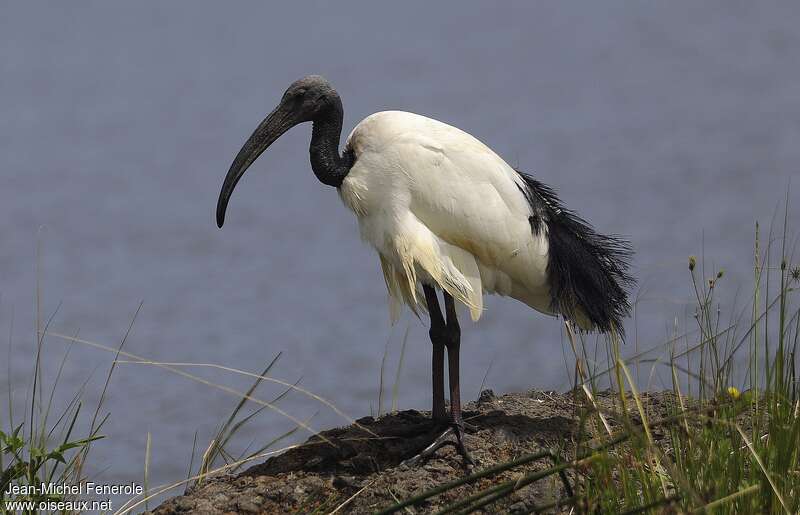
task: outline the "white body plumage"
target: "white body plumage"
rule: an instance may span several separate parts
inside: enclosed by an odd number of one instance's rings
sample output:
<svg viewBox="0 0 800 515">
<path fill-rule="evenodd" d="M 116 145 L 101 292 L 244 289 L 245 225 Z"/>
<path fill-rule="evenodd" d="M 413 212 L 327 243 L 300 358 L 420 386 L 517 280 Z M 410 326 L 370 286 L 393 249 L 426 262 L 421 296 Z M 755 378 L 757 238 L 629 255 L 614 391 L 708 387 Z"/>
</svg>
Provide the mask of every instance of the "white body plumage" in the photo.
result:
<svg viewBox="0 0 800 515">
<path fill-rule="evenodd" d="M 488 147 L 469 134 L 442 122 L 407 112 L 387 111 L 371 115 L 358 124 L 348 138 L 346 145 L 355 155 L 355 162 L 339 188 L 341 199 L 357 216 L 362 238 L 378 252 L 389 292 L 391 318 L 395 321 L 404 302 L 415 312 L 425 308 L 425 301 L 418 289 L 421 282 L 440 287 L 469 308 L 473 320 L 479 319 L 483 306 L 483 293 L 494 293 L 514 298 L 541 312 L 552 314 L 550 293 L 547 285 L 548 241 L 546 227 L 537 233 L 531 227 L 532 209 L 523 192 L 525 185 L 520 175 Z"/>
</svg>

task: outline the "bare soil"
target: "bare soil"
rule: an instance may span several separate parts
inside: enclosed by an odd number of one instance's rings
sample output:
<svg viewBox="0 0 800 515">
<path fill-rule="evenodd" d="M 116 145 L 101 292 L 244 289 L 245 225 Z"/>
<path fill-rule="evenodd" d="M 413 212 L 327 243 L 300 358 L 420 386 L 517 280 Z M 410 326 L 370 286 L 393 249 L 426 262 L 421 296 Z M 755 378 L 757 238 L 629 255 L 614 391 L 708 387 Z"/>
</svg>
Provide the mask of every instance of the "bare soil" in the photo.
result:
<svg viewBox="0 0 800 515">
<path fill-rule="evenodd" d="M 355 425 L 322 432 L 332 445 L 315 436 L 299 447 L 272 458 L 238 475 L 216 477 L 191 490 L 187 494 L 167 500 L 152 512 L 159 515 L 186 513 L 215 514 L 251 513 L 332 513 L 374 513 L 395 503 L 447 482 L 530 453 L 561 446 L 573 452 L 578 430 L 600 431 L 599 427 L 580 423 L 581 408 L 587 401 L 581 394 L 534 391 L 496 396 L 486 389 L 477 400 L 466 405 L 465 420 L 474 427 L 467 430 L 465 441 L 477 464 L 474 468 L 465 466 L 461 457 L 451 445 L 443 448 L 425 464 L 411 467 L 403 461 L 413 456 L 439 433 L 426 426 L 428 413 L 411 410 L 392 413 L 378 418 L 366 417 L 356 421 L 376 436 Z M 527 473 L 552 467 L 552 460 L 541 459 L 451 490 L 401 511 L 405 513 L 433 513 L 476 492 Z M 521 513 L 568 496 L 564 484 L 556 474 L 522 488 L 488 507 L 484 513 Z M 664 417 L 675 399 L 670 392 L 642 395 L 649 417 Z M 607 392 L 596 395 L 596 401 L 602 411 L 611 412 L 617 399 Z M 660 440 L 664 436 L 655 428 L 653 437 Z M 608 422 L 614 429 L 616 422 L 612 417 Z"/>
</svg>

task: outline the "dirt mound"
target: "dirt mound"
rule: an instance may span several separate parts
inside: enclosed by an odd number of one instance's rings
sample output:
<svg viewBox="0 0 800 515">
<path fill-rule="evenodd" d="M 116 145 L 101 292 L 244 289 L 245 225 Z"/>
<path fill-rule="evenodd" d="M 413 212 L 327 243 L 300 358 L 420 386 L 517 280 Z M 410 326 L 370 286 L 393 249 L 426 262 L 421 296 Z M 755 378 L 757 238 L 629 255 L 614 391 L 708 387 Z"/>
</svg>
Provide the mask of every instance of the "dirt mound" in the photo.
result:
<svg viewBox="0 0 800 515">
<path fill-rule="evenodd" d="M 467 430 L 465 441 L 477 464 L 472 470 L 465 467 L 459 454 L 450 446 L 440 449 L 435 457 L 422 466 L 410 466 L 403 461 L 414 455 L 439 433 L 427 421 L 428 414 L 412 410 L 393 413 L 379 418 L 366 417 L 357 421 L 361 427 L 354 425 L 322 432 L 332 445 L 317 437 L 310 438 L 304 445 L 272 458 L 236 476 L 217 477 L 179 497 L 166 501 L 153 512 L 160 515 L 183 513 L 329 513 L 339 508 L 338 513 L 371 513 L 432 488 L 529 453 L 545 450 L 574 437 L 579 428 L 578 413 L 575 395 L 536 391 L 520 394 L 508 394 L 496 397 L 487 389 L 478 400 L 467 405 L 464 418 L 474 427 Z M 541 459 L 442 493 L 410 508 L 403 513 L 431 513 L 497 483 L 517 478 L 522 474 L 549 468 L 553 463 L 548 459 Z M 491 506 L 491 513 L 500 511 L 523 512 L 567 496 L 567 488 L 557 474 L 524 487 Z M 644 394 L 645 403 L 654 416 L 663 416 L 672 394 Z M 596 400 L 601 408 L 610 408 L 613 400 L 608 394 L 599 394 Z"/>
</svg>

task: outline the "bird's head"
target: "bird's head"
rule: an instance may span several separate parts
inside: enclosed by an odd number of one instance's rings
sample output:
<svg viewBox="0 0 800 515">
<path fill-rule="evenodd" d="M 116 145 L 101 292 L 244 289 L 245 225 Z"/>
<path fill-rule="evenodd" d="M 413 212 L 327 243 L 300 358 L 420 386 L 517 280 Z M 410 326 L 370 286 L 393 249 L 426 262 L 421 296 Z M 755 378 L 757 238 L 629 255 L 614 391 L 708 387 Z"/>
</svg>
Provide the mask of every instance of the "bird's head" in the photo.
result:
<svg viewBox="0 0 800 515">
<path fill-rule="evenodd" d="M 331 107 L 338 101 L 340 102 L 339 95 L 324 77 L 317 75 L 309 75 L 292 83 L 285 92 L 277 109 L 282 108 L 294 118 L 294 124 L 310 121 Z"/>
<path fill-rule="evenodd" d="M 267 148 L 283 134 L 296 125 L 314 120 L 337 107 L 341 110 L 341 101 L 338 94 L 324 77 L 317 75 L 309 75 L 292 83 L 285 92 L 278 105 L 259 125 L 245 143 L 234 160 L 227 174 L 218 200 L 216 216 L 218 226 L 223 227 L 228 201 L 236 185 L 249 167 Z"/>
</svg>

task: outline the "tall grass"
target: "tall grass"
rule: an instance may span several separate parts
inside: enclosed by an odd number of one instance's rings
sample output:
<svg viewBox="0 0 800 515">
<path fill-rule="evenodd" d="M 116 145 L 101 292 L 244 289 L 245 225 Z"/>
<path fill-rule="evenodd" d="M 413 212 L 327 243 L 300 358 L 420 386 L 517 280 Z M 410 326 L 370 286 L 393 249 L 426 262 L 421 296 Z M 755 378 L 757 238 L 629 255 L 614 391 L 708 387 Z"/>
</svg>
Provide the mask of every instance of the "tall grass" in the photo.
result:
<svg viewBox="0 0 800 515">
<path fill-rule="evenodd" d="M 145 493 L 127 500 L 115 513 L 127 513 L 137 508 L 147 508 L 149 501 L 175 488 L 200 484 L 214 474 L 234 472 L 258 459 L 274 455 L 289 449 L 269 450 L 301 429 L 319 434 L 307 425 L 310 419 L 302 422 L 276 406 L 289 392 L 295 391 L 328 407 L 351 423 L 357 423 L 325 399 L 299 386 L 300 380 L 290 383 L 267 376 L 280 357 L 280 352 L 260 374 L 212 364 L 192 363 L 163 363 L 147 360 L 123 349 L 142 306 L 140 304 L 120 344 L 112 347 L 79 338 L 78 332 L 68 336 L 50 330 L 50 324 L 57 314 L 58 308 L 45 324 L 37 323 L 36 351 L 32 356 L 31 384 L 28 390 L 25 414 L 15 413 L 10 359 L 13 336 L 13 317 L 10 326 L 8 376 L 8 407 L 0 415 L 0 513 L 6 513 L 6 501 L 72 501 L 75 506 L 80 499 L 70 495 L 40 494 L 40 484 L 55 484 L 78 485 L 89 479 L 84 472 L 93 441 L 104 438 L 100 433 L 110 416 L 104 408 L 107 393 L 115 370 L 119 364 L 149 365 L 226 392 L 237 397 L 237 403 L 214 435 L 195 468 L 196 435 L 187 479 L 165 485 L 150 486 L 152 435 L 147 433 L 143 476 Z M 89 377 L 61 411 L 56 411 L 56 392 L 64 394 L 60 379 L 75 342 L 113 355 L 95 410 L 86 412 L 82 399 L 89 381 Z M 255 448 L 247 447 L 237 452 L 230 450 L 237 436 L 266 409 L 272 410 L 297 423 L 290 430 Z M 253 378 L 253 383 L 245 393 L 181 370 L 188 367 L 213 368 Z M 44 352 L 44 342 L 47 337 L 67 341 L 67 346 L 51 385 L 46 388 L 43 361 L 53 352 Z M 280 384 L 285 389 L 269 402 L 255 397 L 256 389 L 265 381 Z M 13 488 L 15 493 L 5 500 L 4 493 Z M 87 428 L 85 436 L 77 436 L 81 428 Z M 38 509 L 26 513 L 40 513 Z M 257 407 L 247 412 L 252 404 Z"/>
<path fill-rule="evenodd" d="M 242 415 L 243 410 L 252 396 L 279 360 L 282 353 L 278 353 L 254 381 L 244 396 L 239 401 L 230 414 L 220 427 L 204 453 L 196 475 L 197 477 L 193 484 L 198 485 L 202 484 L 216 467 L 219 460 L 225 463 L 227 473 L 237 472 L 242 466 L 276 445 L 281 441 L 291 436 L 301 429 L 301 425 L 296 425 L 291 429 L 253 450 L 248 447 L 236 456 L 228 449 L 228 445 L 240 431 L 266 409 L 268 405 L 262 405 L 248 414 Z M 300 379 L 294 385 L 290 385 L 268 404 L 275 405 L 299 385 Z"/>
<path fill-rule="evenodd" d="M 74 394 L 69 402 L 59 411 L 55 408 L 54 401 L 64 367 L 70 355 L 71 346 L 67 348 L 59 363 L 56 375 L 45 397 L 45 382 L 43 372 L 43 346 L 46 330 L 55 315 L 55 311 L 43 329 L 38 331 L 31 380 L 25 412 L 19 420 L 15 415 L 10 363 L 8 370 L 8 386 L 9 393 L 6 420 L 0 421 L 0 485 L 0 513 L 6 513 L 6 501 L 31 501 L 36 504 L 43 502 L 73 502 L 78 499 L 71 494 L 49 493 L 41 491 L 41 484 L 64 484 L 77 485 L 85 480 L 83 470 L 93 442 L 103 438 L 100 432 L 108 418 L 108 414 L 102 415 L 106 389 L 114 370 L 113 363 L 108 372 L 104 388 L 93 416 L 86 415 L 81 398 L 89 379 Z M 91 421 L 83 436 L 78 435 L 83 421 Z M 7 498 L 4 493 L 9 490 L 20 492 Z M 9 337 L 9 362 L 11 343 L 14 336 Z"/>
<path fill-rule="evenodd" d="M 399 389 L 401 376 L 404 364 L 406 347 L 407 345 L 410 326 L 406 326 L 402 342 L 399 359 L 396 367 L 394 380 L 391 390 L 392 395 L 390 411 L 395 412 L 398 406 Z M 377 407 L 377 414 L 370 405 L 370 412 L 371 416 L 380 416 L 384 414 L 384 400 L 386 364 L 389 353 L 389 347 L 391 342 L 391 338 L 386 341 L 381 362 L 379 377 Z"/>
<path fill-rule="evenodd" d="M 641 407 L 640 398 L 623 360 L 615 359 L 616 385 L 622 409 L 613 415 L 621 421 L 628 438 L 622 445 L 594 454 L 593 464 L 575 475 L 584 509 L 613 512 L 661 510 L 668 505 L 685 512 L 746 513 L 797 513 L 800 508 L 800 390 L 797 381 L 797 345 L 800 334 L 800 310 L 791 307 L 800 281 L 800 267 L 790 267 L 785 220 L 777 266 L 769 268 L 772 238 L 764 248 L 757 227 L 754 251 L 754 280 L 749 321 L 736 320 L 726 325 L 714 297 L 725 274 L 721 270 L 704 277 L 695 257 L 689 259 L 688 269 L 696 303 L 694 317 L 697 339 L 680 353 L 674 343 L 669 349 L 671 358 L 666 365 L 671 373 L 673 401 L 668 407 L 665 441 L 656 444 L 648 434 L 648 416 L 638 407 L 641 423 L 634 423 L 623 402 L 630 397 Z M 695 385 L 697 394 L 689 398 L 681 385 Z M 736 364 L 742 348 L 748 349 L 745 365 Z M 744 374 L 744 384 L 737 388 L 734 379 Z M 777 275 L 777 285 L 770 289 L 770 278 Z M 611 338 L 612 352 L 617 352 L 618 342 Z M 590 446 L 590 441 L 576 444 Z"/>
</svg>

